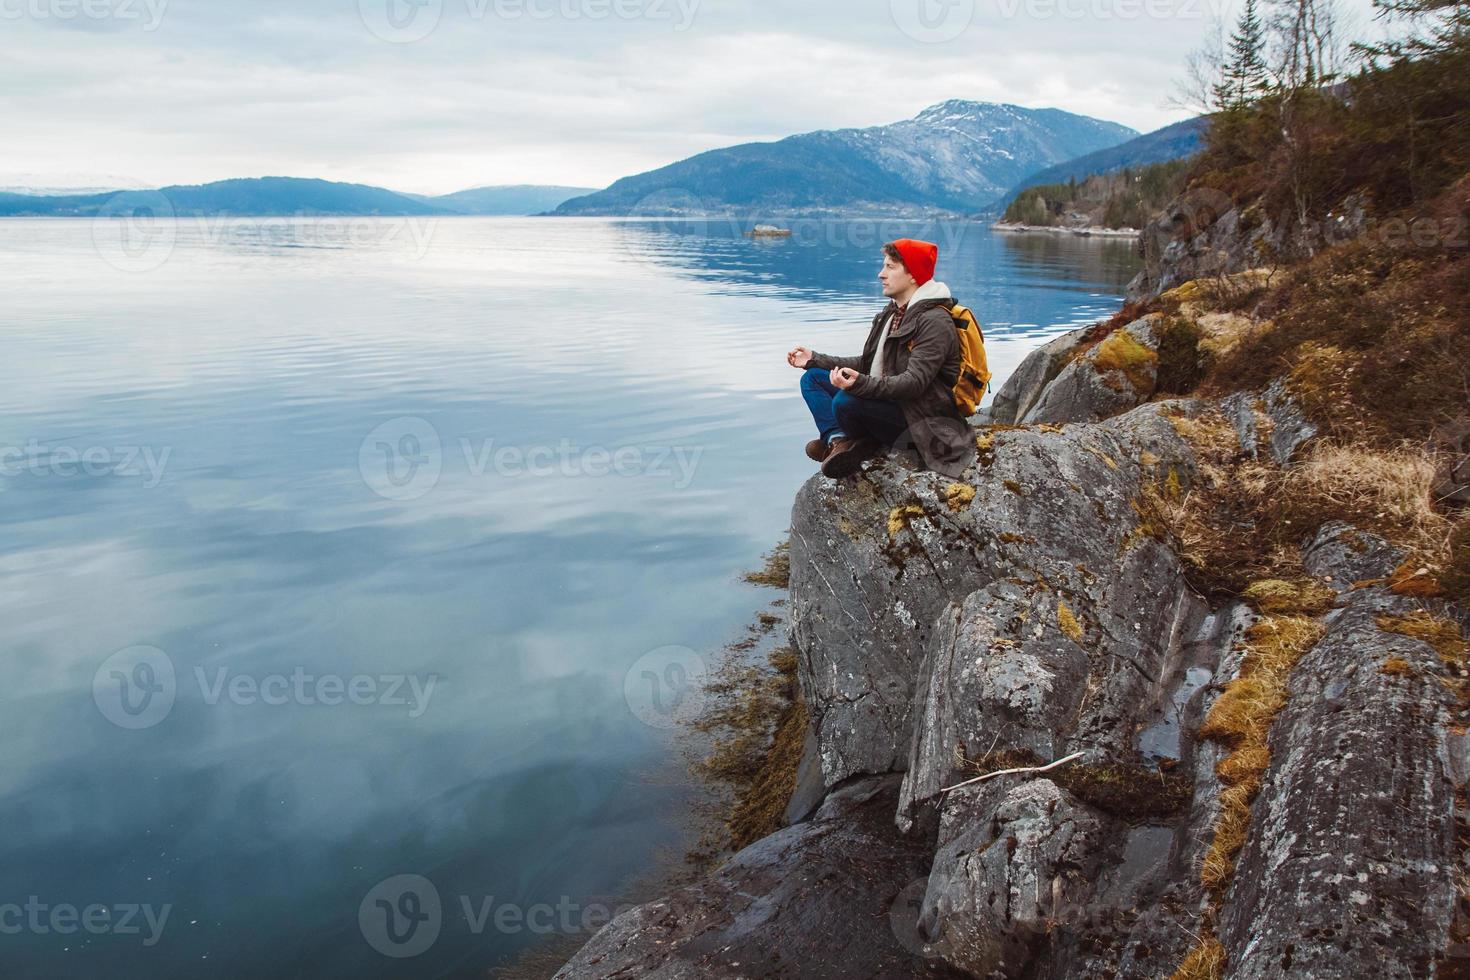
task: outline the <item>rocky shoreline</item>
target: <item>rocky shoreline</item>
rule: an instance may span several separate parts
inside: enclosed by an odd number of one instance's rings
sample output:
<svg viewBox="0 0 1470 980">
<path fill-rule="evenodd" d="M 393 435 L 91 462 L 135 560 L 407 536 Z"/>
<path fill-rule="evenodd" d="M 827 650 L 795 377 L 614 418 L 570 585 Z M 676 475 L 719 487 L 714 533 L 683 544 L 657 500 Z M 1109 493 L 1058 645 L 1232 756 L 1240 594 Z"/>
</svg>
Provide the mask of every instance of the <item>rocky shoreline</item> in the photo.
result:
<svg viewBox="0 0 1470 980">
<path fill-rule="evenodd" d="M 1460 976 L 1468 963 L 1465 842 L 1470 841 L 1470 668 L 1464 636 L 1470 617 L 1414 568 L 1413 552 L 1367 527 L 1336 519 L 1307 521 L 1272 552 L 1227 522 L 1221 535 L 1271 568 L 1226 592 L 1208 589 L 1208 527 L 1188 523 L 1200 500 L 1230 492 L 1232 479 L 1292 481 L 1311 461 L 1319 430 L 1280 378 L 1262 387 L 1177 397 L 1206 353 L 1228 352 L 1261 329 L 1249 317 L 1203 303 L 1211 283 L 1183 280 L 1208 252 L 1215 286 L 1249 262 L 1251 250 L 1152 229 L 1146 267 L 1132 291 L 1153 304 L 1068 334 L 1033 352 L 1009 379 L 975 432 L 979 458 L 957 481 L 923 470 L 897 450 L 845 482 L 814 476 L 796 495 L 790 547 L 790 617 L 801 703 L 810 723 L 783 828 L 741 850 L 708 877 L 613 920 L 556 974 L 558 978 L 850 977 L 1213 978 Z M 1081 758 L 1048 772 L 974 777 L 1049 763 L 1079 753 Z"/>
<path fill-rule="evenodd" d="M 1142 230 L 1130 228 L 1112 229 L 1102 226 L 1055 226 L 1000 222 L 994 222 L 990 227 L 995 231 L 1006 233 L 1040 233 L 1089 237 L 1139 238 L 1142 234 Z"/>
</svg>

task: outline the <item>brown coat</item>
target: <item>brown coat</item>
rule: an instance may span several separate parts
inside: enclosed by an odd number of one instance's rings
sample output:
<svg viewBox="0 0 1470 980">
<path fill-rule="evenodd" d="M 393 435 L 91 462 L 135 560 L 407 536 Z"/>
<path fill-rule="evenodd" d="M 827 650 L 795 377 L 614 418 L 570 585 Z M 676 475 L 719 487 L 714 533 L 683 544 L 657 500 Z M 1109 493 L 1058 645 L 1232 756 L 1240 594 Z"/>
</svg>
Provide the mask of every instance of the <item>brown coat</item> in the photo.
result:
<svg viewBox="0 0 1470 980">
<path fill-rule="evenodd" d="M 896 312 L 897 304 L 892 302 L 875 316 L 861 356 L 843 357 L 813 352 L 808 367 L 826 368 L 849 367 L 861 373 L 849 393 L 857 397 L 894 401 L 900 405 L 909 428 L 907 440 L 900 438 L 900 448 L 915 448 L 927 468 L 956 479 L 975 457 L 974 433 L 955 405 L 952 391 L 959 372 L 961 359 L 956 328 L 948 309 L 956 303 L 942 283 L 929 282 L 914 295 L 901 323 L 888 337 L 883 354 L 884 376 L 878 379 L 869 374 L 879 334 L 887 317 Z"/>
</svg>

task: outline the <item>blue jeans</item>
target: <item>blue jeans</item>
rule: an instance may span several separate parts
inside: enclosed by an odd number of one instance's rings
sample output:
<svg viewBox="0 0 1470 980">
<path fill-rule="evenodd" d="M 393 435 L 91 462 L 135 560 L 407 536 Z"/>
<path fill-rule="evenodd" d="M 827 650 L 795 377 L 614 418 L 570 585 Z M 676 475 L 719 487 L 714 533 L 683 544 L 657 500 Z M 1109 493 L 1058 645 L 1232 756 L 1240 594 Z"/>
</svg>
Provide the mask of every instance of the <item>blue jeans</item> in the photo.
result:
<svg viewBox="0 0 1470 980">
<path fill-rule="evenodd" d="M 827 441 L 843 437 L 868 437 L 886 446 L 892 446 L 908 429 L 901 407 L 895 402 L 857 397 L 831 384 L 829 369 L 807 368 L 801 378 L 802 395 L 813 417 L 821 438 Z"/>
</svg>

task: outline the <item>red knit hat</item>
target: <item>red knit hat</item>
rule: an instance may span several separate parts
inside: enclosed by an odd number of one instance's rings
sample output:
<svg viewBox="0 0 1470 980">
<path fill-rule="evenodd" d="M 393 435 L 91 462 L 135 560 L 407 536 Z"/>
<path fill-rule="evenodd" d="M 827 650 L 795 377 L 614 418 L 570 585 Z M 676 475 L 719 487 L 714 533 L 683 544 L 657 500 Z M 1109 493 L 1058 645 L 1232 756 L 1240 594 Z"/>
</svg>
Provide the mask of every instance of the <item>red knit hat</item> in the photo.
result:
<svg viewBox="0 0 1470 980">
<path fill-rule="evenodd" d="M 938 255 L 938 246 L 933 243 L 910 239 L 898 239 L 891 243 L 898 251 L 906 269 L 920 286 L 933 279 Z"/>
</svg>

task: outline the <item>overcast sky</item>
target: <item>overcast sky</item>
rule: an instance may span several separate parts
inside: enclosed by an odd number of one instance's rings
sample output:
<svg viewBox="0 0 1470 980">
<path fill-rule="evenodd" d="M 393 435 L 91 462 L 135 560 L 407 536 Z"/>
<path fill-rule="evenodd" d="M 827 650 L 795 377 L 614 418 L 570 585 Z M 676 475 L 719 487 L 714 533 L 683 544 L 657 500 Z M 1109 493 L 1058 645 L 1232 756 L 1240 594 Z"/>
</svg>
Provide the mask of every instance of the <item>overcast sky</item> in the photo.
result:
<svg viewBox="0 0 1470 980">
<path fill-rule="evenodd" d="M 1165 104 L 1189 51 L 1200 44 L 1222 0 L 398 0 L 0 0 L 0 120 L 7 150 L 0 158 L 0 186 L 10 174 L 110 174 L 151 186 L 263 175 L 313 176 L 429 193 L 507 182 L 595 186 L 711 148 L 823 128 L 876 125 L 903 119 L 940 100 L 961 98 L 1060 108 L 1149 130 L 1189 115 Z M 1342 0 L 1350 19 L 1367 22 L 1370 0 Z"/>
</svg>

